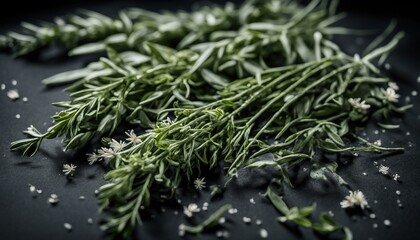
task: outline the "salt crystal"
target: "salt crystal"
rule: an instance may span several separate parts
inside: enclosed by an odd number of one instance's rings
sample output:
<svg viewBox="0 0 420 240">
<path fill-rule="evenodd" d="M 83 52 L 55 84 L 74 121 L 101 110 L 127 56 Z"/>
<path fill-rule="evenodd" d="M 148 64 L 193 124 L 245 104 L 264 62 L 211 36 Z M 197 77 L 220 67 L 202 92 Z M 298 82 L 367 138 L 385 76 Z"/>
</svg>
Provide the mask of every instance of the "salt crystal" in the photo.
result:
<svg viewBox="0 0 420 240">
<path fill-rule="evenodd" d="M 243 219 L 243 222 L 248 223 L 252 222 L 251 221 L 251 218 L 247 217 L 243 217 L 242 221 Z"/>
<path fill-rule="evenodd" d="M 12 85 L 16 86 L 17 85 L 17 81 L 15 80 L 13 80 L 11 81 Z"/>
<path fill-rule="evenodd" d="M 401 193 L 398 189 L 396 192 L 397 195 L 400 195 Z"/>
<path fill-rule="evenodd" d="M 384 225 L 390 227 L 391 225 L 391 221 L 387 219 L 385 220 L 384 221 Z"/>
<path fill-rule="evenodd" d="M 391 65 L 388 63 L 385 64 L 385 69 L 387 70 L 391 69 Z"/>
<path fill-rule="evenodd" d="M 377 216 L 373 213 L 372 213 L 368 216 L 372 219 L 375 219 L 376 217 Z"/>
<path fill-rule="evenodd" d="M 413 96 L 417 96 L 418 92 L 414 90 L 411 92 L 412 97 Z"/>
<path fill-rule="evenodd" d="M 373 228 L 376 228 L 374 229 L 378 228 L 378 224 L 376 223 L 374 223 L 373 226 Z"/>
<path fill-rule="evenodd" d="M 27 102 L 28 100 L 28 98 L 27 97 L 23 97 L 22 100 L 23 102 Z"/>
<path fill-rule="evenodd" d="M 48 197 L 48 202 L 53 205 L 57 204 L 59 201 L 58 196 L 55 194 L 51 194 L 49 198 Z"/>
<path fill-rule="evenodd" d="M 36 189 L 35 186 L 31 185 L 29 185 L 30 187 L 30 192 L 33 193 L 37 190 Z"/>
<path fill-rule="evenodd" d="M 79 200 L 85 200 L 85 196 L 81 196 L 80 195 Z"/>
<path fill-rule="evenodd" d="M 417 79 L 417 82 L 420 83 L 420 75 Z"/>
<path fill-rule="evenodd" d="M 68 223 L 64 223 L 64 228 L 68 230 L 69 231 L 73 230 L 72 229 L 72 225 Z"/>
<path fill-rule="evenodd" d="M 239 211 L 238 210 L 234 208 L 230 208 L 228 211 L 229 214 L 235 214 Z"/>
<path fill-rule="evenodd" d="M 7 95 L 11 100 L 15 100 L 19 98 L 19 94 L 17 90 L 15 89 L 11 89 L 13 90 L 9 90 L 7 93 Z"/>
<path fill-rule="evenodd" d="M 87 221 L 89 224 L 93 224 L 93 219 L 92 218 L 88 218 Z"/>
<path fill-rule="evenodd" d="M 5 84 L 1 84 L 1 88 L 0 86 L 1 90 L 5 90 L 6 86 Z"/>
<path fill-rule="evenodd" d="M 267 230 L 263 229 L 260 229 L 260 237 L 263 238 L 267 238 L 268 236 L 268 234 Z"/>
<path fill-rule="evenodd" d="M 258 219 L 257 219 L 255 223 L 257 224 L 255 225 L 261 225 L 262 224 L 262 220 Z"/>
<path fill-rule="evenodd" d="M 367 173 L 365 172 L 362 173 L 364 174 L 362 175 L 367 176 Z"/>
<path fill-rule="evenodd" d="M 16 116 L 16 119 L 20 119 L 21 117 L 21 115 L 20 114 L 16 114 L 15 118 Z"/>
<path fill-rule="evenodd" d="M 252 198 L 251 197 L 250 202 L 251 204 L 255 204 L 256 203 L 254 199 Z"/>
<path fill-rule="evenodd" d="M 218 222 L 220 223 L 218 224 L 222 224 L 226 222 L 226 219 L 223 217 L 221 217 Z"/>
</svg>

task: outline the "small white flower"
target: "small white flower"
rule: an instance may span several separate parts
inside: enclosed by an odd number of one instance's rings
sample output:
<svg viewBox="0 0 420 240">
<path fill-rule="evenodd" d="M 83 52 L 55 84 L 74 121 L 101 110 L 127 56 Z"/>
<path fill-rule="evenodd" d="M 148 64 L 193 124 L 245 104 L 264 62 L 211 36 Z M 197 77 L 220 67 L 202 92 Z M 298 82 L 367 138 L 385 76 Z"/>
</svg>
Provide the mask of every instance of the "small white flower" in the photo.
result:
<svg viewBox="0 0 420 240">
<path fill-rule="evenodd" d="M 386 89 L 386 91 L 385 96 L 388 101 L 393 102 L 398 102 L 398 97 L 399 99 L 400 95 L 396 93 L 394 89 L 389 87 L 389 88 Z"/>
<path fill-rule="evenodd" d="M 348 101 L 353 107 L 357 109 L 361 109 L 365 110 L 370 108 L 371 106 L 364 101 L 360 101 L 362 100 L 359 98 L 354 98 L 356 99 L 350 98 L 349 97 Z"/>
<path fill-rule="evenodd" d="M 106 160 L 109 160 L 113 158 L 115 154 L 114 150 L 112 148 L 108 148 L 102 147 L 102 148 L 98 150 L 99 159 L 100 158 L 102 158 Z"/>
<path fill-rule="evenodd" d="M 110 148 L 112 148 L 115 153 L 117 153 L 123 150 L 123 149 L 129 144 L 123 141 L 119 141 L 119 142 L 114 139 L 113 138 L 109 144 Z"/>
<path fill-rule="evenodd" d="M 63 169 L 62 171 L 66 174 L 64 175 L 69 175 L 73 176 L 76 170 L 77 166 L 73 164 L 65 164 L 63 165 Z"/>
<path fill-rule="evenodd" d="M 393 180 L 395 181 L 399 181 L 400 175 L 396 173 L 396 174 L 393 175 Z"/>
<path fill-rule="evenodd" d="M 206 187 L 206 184 L 204 176 L 203 178 L 200 179 L 200 178 L 195 179 L 193 183 L 194 183 L 194 187 L 198 190 L 201 190 Z"/>
<path fill-rule="evenodd" d="M 88 158 L 87 159 L 90 165 L 91 165 L 97 161 L 100 160 L 101 157 L 98 154 L 94 153 L 89 153 L 87 154 Z"/>
<path fill-rule="evenodd" d="M 189 204 L 186 208 L 184 205 L 184 209 L 183 213 L 188 217 L 192 217 L 194 213 L 199 212 L 200 212 L 200 208 L 198 208 L 198 205 L 194 203 Z"/>
<path fill-rule="evenodd" d="M 125 134 L 129 137 L 126 140 L 131 143 L 133 144 L 137 144 L 141 142 L 141 139 L 135 134 L 134 130 L 129 130 L 131 131 L 127 131 Z"/>
<path fill-rule="evenodd" d="M 388 82 L 388 86 L 396 91 L 399 90 L 399 86 L 394 82 Z"/>
<path fill-rule="evenodd" d="M 344 208 L 352 208 L 358 206 L 362 209 L 364 209 L 368 204 L 366 199 L 364 195 L 361 191 L 357 190 L 355 191 L 349 191 L 349 195 L 346 196 L 344 200 L 340 202 L 341 207 Z"/>
<path fill-rule="evenodd" d="M 168 116 L 167 119 L 161 121 L 161 125 L 164 127 L 168 127 L 174 123 L 173 119 L 172 121 Z"/>
<path fill-rule="evenodd" d="M 383 174 L 383 175 L 387 175 L 389 172 L 389 167 L 385 166 L 381 164 L 379 168 L 379 172 Z"/>
</svg>

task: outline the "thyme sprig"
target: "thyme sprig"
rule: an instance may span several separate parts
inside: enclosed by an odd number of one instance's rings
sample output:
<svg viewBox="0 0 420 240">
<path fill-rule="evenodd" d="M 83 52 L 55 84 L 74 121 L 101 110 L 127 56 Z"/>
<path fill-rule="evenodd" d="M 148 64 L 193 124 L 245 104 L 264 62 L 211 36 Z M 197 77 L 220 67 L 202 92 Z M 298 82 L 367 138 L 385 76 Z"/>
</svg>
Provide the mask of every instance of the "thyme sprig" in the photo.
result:
<svg viewBox="0 0 420 240">
<path fill-rule="evenodd" d="M 120 11 L 117 17 L 112 18 L 96 12 L 86 10 L 82 10 L 80 14 L 70 16 L 63 18 L 56 18 L 53 23 L 44 23 L 38 26 L 30 23 L 22 23 L 23 33 L 11 32 L 4 36 L 0 37 L 0 48 L 7 48 L 12 50 L 18 55 L 23 55 L 53 44 L 73 49 L 69 55 L 83 54 L 105 50 L 107 46 L 122 49 L 130 49 L 143 52 L 142 43 L 146 41 L 181 49 L 198 43 L 211 41 L 221 37 L 225 38 L 234 36 L 236 31 L 242 28 L 248 28 L 253 31 L 270 31 L 276 33 L 287 31 L 293 34 L 311 34 L 315 26 L 322 33 L 328 35 L 332 33 L 342 33 L 342 29 L 329 27 L 329 26 L 341 17 L 334 14 L 336 4 L 331 4 L 331 8 L 327 8 L 327 1 L 315 0 L 305 8 L 293 1 L 287 0 L 278 1 L 268 0 L 259 1 L 249 1 L 240 6 L 235 6 L 229 2 L 224 7 L 214 6 L 204 6 L 190 13 L 182 11 L 174 13 L 169 12 L 157 13 L 141 9 L 132 8 Z M 278 34 L 284 42 L 288 40 L 287 34 Z M 302 24 L 306 26 L 295 32 L 295 26 Z M 305 40 L 303 36 L 299 41 Z"/>
<path fill-rule="evenodd" d="M 327 8 L 314 1 L 301 13 L 294 15 L 288 14 L 270 23 L 257 22 L 249 24 L 247 18 L 243 17 L 244 26 L 238 31 L 212 33 L 214 41 L 200 43 L 182 50 L 177 50 L 151 42 L 142 42 L 140 52 L 132 51 L 118 52 L 108 46 L 108 58 L 101 58 L 99 62 L 91 63 L 85 68 L 59 74 L 44 80 L 44 83 L 50 85 L 77 82 L 66 90 L 70 93 L 70 101 L 53 103 L 64 110 L 53 116 L 54 124 L 46 133 L 34 135 L 26 132 L 32 138 L 12 143 L 12 150 L 23 149 L 26 154 L 31 146 L 34 154 L 43 140 L 64 136 L 65 150 L 83 146 L 94 137 L 112 134 L 122 120 L 148 127 L 155 122 L 157 113 L 172 107 L 175 100 L 185 105 L 199 106 L 219 98 L 216 92 L 222 89 L 230 81 L 226 79 L 237 79 L 253 75 L 260 84 L 262 71 L 277 71 L 265 63 L 270 61 L 273 66 L 298 62 L 312 61 L 325 56 L 330 56 L 339 50 L 337 46 L 322 36 L 321 32 L 327 31 L 329 26 L 337 17 L 327 15 Z M 245 7 L 256 11 L 256 7 L 248 3 Z M 287 2 L 286 6 L 296 7 L 292 2 Z"/>
<path fill-rule="evenodd" d="M 167 110 L 161 113 L 171 112 L 176 116 L 175 120 L 157 122 L 152 129 L 139 136 L 141 143 L 132 144 L 123 150 L 104 156 L 98 152 L 98 159 L 105 158 L 114 169 L 108 172 L 105 177 L 110 182 L 100 189 L 99 199 L 102 207 L 116 210 L 112 219 L 105 227 L 111 232 L 129 231 L 135 224 L 135 220 L 139 218 L 139 207 L 143 205 L 148 206 L 150 199 L 149 189 L 154 185 L 173 193 L 183 180 L 191 178 L 193 173 L 204 167 L 211 168 L 221 160 L 229 164 L 228 175 L 232 177 L 236 176 L 238 169 L 245 167 L 251 168 L 273 166 L 278 169 L 283 179 L 290 183 L 287 169 L 304 161 L 308 161 L 315 166 L 320 164 L 315 157 L 316 151 L 335 152 L 367 151 L 378 152 L 403 150 L 399 148 L 385 148 L 363 141 L 361 145 L 357 145 L 357 140 L 347 144 L 342 138 L 352 138 L 352 125 L 365 120 L 375 112 L 400 111 L 392 102 L 388 101 L 382 90 L 383 86 L 377 84 L 374 70 L 368 61 L 387 53 L 399 39 L 395 39 L 391 43 L 362 58 L 351 58 L 343 55 L 325 58 L 318 61 L 278 68 L 261 74 L 261 85 L 254 77 L 238 80 L 227 85 L 221 93 L 221 99 L 200 107 L 179 107 Z M 355 109 L 347 99 L 356 96 L 361 97 L 372 105 L 371 110 Z M 266 137 L 275 137 L 281 142 L 273 145 L 267 144 Z M 272 154 L 273 158 L 268 160 L 260 159 L 264 154 Z"/>
<path fill-rule="evenodd" d="M 397 35 L 387 44 L 361 57 L 345 55 L 329 38 L 332 34 L 347 33 L 346 29 L 330 26 L 341 17 L 334 14 L 334 5 L 328 6 L 327 2 L 314 0 L 304 8 L 290 0 L 276 1 L 249 1 L 238 8 L 228 4 L 223 7 L 205 7 L 191 13 L 181 12 L 160 14 L 138 9 L 123 10 L 115 20 L 90 11 L 46 26 L 23 25 L 32 32 L 27 35 L 13 33 L 0 37 L 0 46 L 13 49 L 19 56 L 56 43 L 72 48 L 70 54 L 83 54 L 106 50 L 108 55 L 82 69 L 59 74 L 44 80 L 47 85 L 74 83 L 65 90 L 70 93 L 70 101 L 54 103 L 63 110 L 53 116 L 54 124 L 43 134 L 31 125 L 25 132 L 30 138 L 12 142 L 12 150 L 20 150 L 25 154 L 36 154 L 43 140 L 62 137 L 66 149 L 82 147 L 95 137 L 110 136 L 123 120 L 148 128 L 144 134 L 138 135 L 128 131 L 128 142 L 105 139 L 106 146 L 89 155 L 89 163 L 105 160 L 109 169 L 105 176 L 108 183 L 100 188 L 98 197 L 102 209 L 109 209 L 112 215 L 103 228 L 115 235 L 129 236 L 140 219 L 140 208 L 150 206 L 152 188 L 158 187 L 169 195 L 173 194 L 182 181 L 189 181 L 193 175 L 201 169 L 214 167 L 222 160 L 227 168 L 227 174 L 231 179 L 237 176 L 239 169 L 274 167 L 283 180 L 291 184 L 288 169 L 309 161 L 314 178 L 327 171 L 334 173 L 337 163 L 325 163 L 316 157 L 320 152 L 337 153 L 363 151 L 401 151 L 401 148 L 388 148 L 375 145 L 356 135 L 354 126 L 374 117 L 382 119 L 395 112 L 402 112 L 410 106 L 397 107 L 398 96 L 393 89 L 387 88 L 388 80 L 374 64 L 377 58 L 382 62 L 399 41 L 401 34 Z M 339 229 L 324 215 L 319 225 L 310 225 L 321 231 L 332 228 Z M 273 144 L 268 139 L 277 140 Z M 340 182 L 345 181 L 335 175 Z"/>
</svg>

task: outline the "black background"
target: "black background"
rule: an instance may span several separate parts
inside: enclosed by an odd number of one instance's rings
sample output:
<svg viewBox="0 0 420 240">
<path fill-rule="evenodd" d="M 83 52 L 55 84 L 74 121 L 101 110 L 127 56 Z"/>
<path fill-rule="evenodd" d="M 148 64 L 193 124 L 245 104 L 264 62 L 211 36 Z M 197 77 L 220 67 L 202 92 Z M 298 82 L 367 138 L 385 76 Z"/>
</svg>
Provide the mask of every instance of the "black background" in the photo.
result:
<svg viewBox="0 0 420 240">
<path fill-rule="evenodd" d="M 10 141 L 22 138 L 21 131 L 32 124 L 44 131 L 50 124 L 50 117 L 56 110 L 50 103 L 68 98 L 61 88 L 45 89 L 39 80 L 63 71 L 78 68 L 98 57 L 90 56 L 70 58 L 55 52 L 54 54 L 15 59 L 8 54 L 0 53 L 0 84 L 5 83 L 8 89 L 18 88 L 21 97 L 28 97 L 29 101 L 25 104 L 20 100 L 13 102 L 6 96 L 6 91 L 0 91 L 0 239 L 102 239 L 105 235 L 98 229 L 98 223 L 105 215 L 98 214 L 94 191 L 105 182 L 101 178 L 105 170 L 99 165 L 87 166 L 84 153 L 62 153 L 59 141 L 52 140 L 43 144 L 41 152 L 29 160 L 9 151 Z M 391 69 L 385 72 L 401 86 L 401 104 L 407 95 L 416 106 L 401 117 L 392 121 L 402 125 L 401 129 L 374 134 L 375 126 L 368 126 L 366 133 L 371 140 L 381 139 L 384 146 L 405 146 L 407 151 L 403 154 L 393 155 L 378 155 L 362 154 L 350 162 L 341 166 L 339 172 L 353 188 L 364 192 L 377 219 L 370 219 L 368 210 L 364 214 L 347 212 L 340 208 L 339 203 L 348 190 L 331 182 L 305 181 L 295 189 L 285 188 L 286 202 L 298 206 L 305 206 L 317 202 L 316 216 L 319 212 L 332 210 L 338 223 L 351 227 L 355 239 L 418 239 L 420 186 L 420 180 L 418 176 L 420 151 L 418 147 L 420 113 L 418 96 L 410 96 L 411 91 L 420 89 L 416 80 L 420 73 L 420 36 L 418 30 L 419 18 L 415 11 L 414 1 L 381 1 L 343 0 L 339 8 L 349 13 L 347 19 L 341 23 L 349 27 L 381 30 L 385 28 L 391 19 L 396 18 L 399 24 L 398 29 L 407 32 L 405 37 L 389 59 Z M 230 233 L 230 239 L 258 239 L 259 228 L 268 229 L 269 239 L 319 239 L 311 231 L 294 229 L 280 224 L 274 220 L 278 215 L 274 208 L 258 194 L 264 191 L 265 181 L 263 173 L 241 172 L 239 180 L 230 184 L 222 199 L 210 201 L 208 190 L 198 195 L 190 187 L 181 192 L 182 204 L 209 202 L 209 212 L 226 202 L 238 209 L 238 214 L 227 216 L 226 228 Z M 13 0 L 8 7 L 2 6 L 0 10 L 0 34 L 16 29 L 21 21 L 51 20 L 54 16 L 68 14 L 79 8 L 85 8 L 113 15 L 122 7 L 135 6 L 154 10 L 167 9 L 189 9 L 194 0 L 175 1 L 164 0 L 144 1 L 59 1 L 41 0 L 28 3 Z M 136 231 L 136 239 L 178 239 L 177 227 L 181 223 L 187 223 L 179 206 L 158 203 L 145 218 L 144 225 Z M 336 40 L 349 52 L 360 52 L 369 37 L 341 37 Z M 389 166 L 392 172 L 401 175 L 402 182 L 398 183 L 381 175 L 373 165 L 374 160 Z M 70 181 L 61 174 L 62 164 L 69 161 L 78 165 L 76 176 Z M 46 202 L 50 193 L 57 193 L 61 201 L 54 208 Z M 29 191 L 28 183 L 44 191 L 34 199 Z M 214 233 L 210 232 L 189 239 L 215 239 Z M 73 232 L 67 232 L 63 226 L 64 221 L 73 224 Z M 242 216 L 251 217 L 254 222 L 249 226 L 242 222 Z M 392 226 L 388 228 L 383 225 L 384 218 L 392 221 Z M 199 213 L 196 221 L 203 219 L 210 213 Z M 210 183 L 219 176 L 210 174 L 207 178 Z M 89 216 L 95 220 L 93 226 L 86 223 Z M 256 227 L 254 219 L 261 219 L 263 224 Z M 13 78 L 18 81 L 17 87 L 10 84 Z M 403 208 L 397 207 L 397 198 L 403 203 Z M 249 202 L 250 197 L 256 200 L 255 206 Z M 87 198 L 83 201 L 78 199 L 81 194 Z M 396 189 L 401 191 L 401 197 L 395 194 Z M 371 226 L 378 222 L 378 230 Z M 14 117 L 20 113 L 20 120 Z"/>
</svg>

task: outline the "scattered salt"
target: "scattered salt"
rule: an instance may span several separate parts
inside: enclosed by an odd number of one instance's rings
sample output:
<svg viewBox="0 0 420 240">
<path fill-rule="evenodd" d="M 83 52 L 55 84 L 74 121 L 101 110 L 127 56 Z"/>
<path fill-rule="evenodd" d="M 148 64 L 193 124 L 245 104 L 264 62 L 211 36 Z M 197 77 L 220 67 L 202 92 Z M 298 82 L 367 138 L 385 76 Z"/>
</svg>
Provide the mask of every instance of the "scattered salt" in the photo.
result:
<svg viewBox="0 0 420 240">
<path fill-rule="evenodd" d="M 247 223 L 251 223 L 251 218 L 247 217 L 243 217 L 242 221 L 243 219 L 243 222 Z"/>
<path fill-rule="evenodd" d="M 16 116 L 16 119 L 20 119 L 21 117 L 21 115 L 20 114 L 16 114 L 15 118 Z"/>
<path fill-rule="evenodd" d="M 417 96 L 418 92 L 414 90 L 411 92 L 412 97 L 413 96 Z"/>
<path fill-rule="evenodd" d="M 15 100 L 19 98 L 19 94 L 17 90 L 15 89 L 11 89 L 13 90 L 9 90 L 7 93 L 7 95 L 11 100 Z"/>
<path fill-rule="evenodd" d="M 68 223 L 64 223 L 64 228 L 68 230 L 69 231 L 73 230 L 72 229 L 72 225 Z"/>
<path fill-rule="evenodd" d="M 268 236 L 268 234 L 267 230 L 263 229 L 260 229 L 260 237 L 263 238 L 267 238 Z"/>
<path fill-rule="evenodd" d="M 89 224 L 93 224 L 93 219 L 92 218 L 88 218 L 87 221 Z"/>
<path fill-rule="evenodd" d="M 235 214 L 239 211 L 238 210 L 234 208 L 230 208 L 228 211 L 229 214 Z"/>
<path fill-rule="evenodd" d="M 251 197 L 250 202 L 251 204 L 255 204 L 256 203 L 253 197 L 252 199 Z"/>
<path fill-rule="evenodd" d="M 391 221 L 387 219 L 385 220 L 384 221 L 384 225 L 390 227 L 391 225 Z"/>
<path fill-rule="evenodd" d="M 0 86 L 1 90 L 5 90 L 6 86 L 5 84 L 1 84 L 1 88 Z"/>
<path fill-rule="evenodd" d="M 59 202 L 58 195 L 54 194 L 51 194 L 49 198 L 48 197 L 48 202 L 53 205 L 57 204 Z"/>
<path fill-rule="evenodd" d="M 16 80 L 12 80 L 11 82 L 13 86 L 16 86 L 17 85 L 17 81 Z"/>
<path fill-rule="evenodd" d="M 22 100 L 23 102 L 27 102 L 28 100 L 28 98 L 27 97 L 23 97 Z"/>
</svg>

